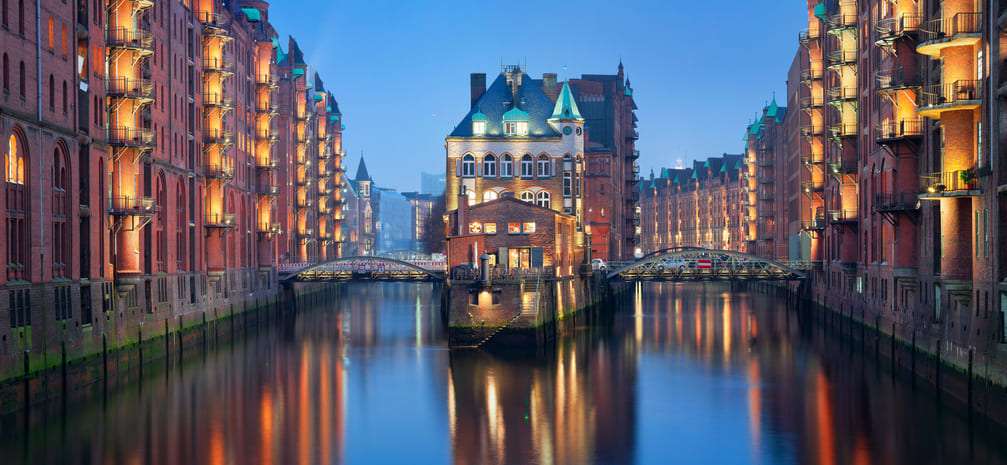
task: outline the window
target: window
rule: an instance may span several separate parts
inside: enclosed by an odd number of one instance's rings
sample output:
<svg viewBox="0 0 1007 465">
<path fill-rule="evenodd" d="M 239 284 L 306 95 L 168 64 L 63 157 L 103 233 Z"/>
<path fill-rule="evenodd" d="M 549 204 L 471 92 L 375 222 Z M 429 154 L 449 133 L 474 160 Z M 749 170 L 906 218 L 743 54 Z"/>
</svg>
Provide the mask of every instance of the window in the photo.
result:
<svg viewBox="0 0 1007 465">
<path fill-rule="evenodd" d="M 492 155 L 488 155 L 484 158 L 483 165 L 483 177 L 495 177 L 497 173 L 496 166 L 496 157 Z"/>
<path fill-rule="evenodd" d="M 9 93 L 10 89 L 9 63 L 9 58 L 7 53 L 4 53 L 2 60 L 2 71 L 3 89 L 5 93 Z"/>
<path fill-rule="evenodd" d="M 8 280 L 27 280 L 29 275 L 27 271 L 29 242 L 28 225 L 28 195 L 25 183 L 28 178 L 26 158 L 19 135 L 10 135 L 8 142 L 8 147 L 5 163 L 7 223 L 6 228 L 8 251 Z"/>
<path fill-rule="evenodd" d="M 539 156 L 537 166 L 538 173 L 539 177 L 547 177 L 552 176 L 551 161 L 548 156 L 543 154 Z"/>
<path fill-rule="evenodd" d="M 500 165 L 500 177 L 513 177 L 513 161 L 511 155 L 505 154 L 502 159 Z"/>
<path fill-rule="evenodd" d="M 53 195 L 52 199 L 53 273 L 55 277 L 67 277 L 68 261 L 70 254 L 70 243 L 72 239 L 68 230 L 70 211 L 68 163 L 68 159 L 61 149 L 57 147 L 53 156 Z"/>
<path fill-rule="evenodd" d="M 475 158 L 470 154 L 468 154 L 463 157 L 462 164 L 462 177 L 475 177 Z"/>
<path fill-rule="evenodd" d="M 162 273 L 167 271 L 166 265 L 167 257 L 166 221 L 167 207 L 166 202 L 165 179 L 162 172 L 157 176 L 155 195 L 155 200 L 158 207 L 158 211 L 156 215 L 154 224 L 156 249 L 156 263 L 157 271 Z"/>
<path fill-rule="evenodd" d="M 563 175 L 563 182 L 562 186 L 563 190 L 563 197 L 572 197 L 572 174 L 566 171 Z"/>
<path fill-rule="evenodd" d="M 485 191 L 484 190 L 482 202 L 487 202 L 492 201 L 498 199 L 499 195 L 496 191 L 489 190 Z"/>
<path fill-rule="evenodd" d="M 19 76 L 20 80 L 19 85 L 20 96 L 23 100 L 26 96 L 26 75 L 25 64 L 22 60 L 19 64 Z"/>
<path fill-rule="evenodd" d="M 487 121 L 473 121 L 473 135 L 485 135 L 487 128 Z"/>
<path fill-rule="evenodd" d="M 177 187 L 176 204 L 176 259 L 179 270 L 186 270 L 186 255 L 188 244 L 185 239 L 187 226 L 186 217 L 186 197 L 184 185 L 180 180 Z"/>
<path fill-rule="evenodd" d="M 536 205 L 546 208 L 551 208 L 551 197 L 549 191 L 540 191 L 536 197 Z"/>
<path fill-rule="evenodd" d="M 482 224 L 478 222 L 474 222 L 469 224 L 469 233 L 472 234 L 481 234 L 482 232 Z"/>
<path fill-rule="evenodd" d="M 520 199 L 525 202 L 534 203 L 535 199 L 535 195 L 531 192 L 525 191 L 520 194 Z"/>
<path fill-rule="evenodd" d="M 49 107 L 50 111 L 55 111 L 55 93 L 54 76 L 50 74 L 48 83 L 49 97 Z"/>
<path fill-rule="evenodd" d="M 524 121 L 509 121 L 504 123 L 505 134 L 509 136 L 528 136 L 528 122 Z"/>
<path fill-rule="evenodd" d="M 496 234 L 497 232 L 497 224 L 495 223 L 484 223 L 483 225 L 483 229 L 484 233 L 489 234 Z"/>
<path fill-rule="evenodd" d="M 524 177 L 529 178 L 533 176 L 533 161 L 531 155 L 526 154 L 522 157 L 521 162 L 521 176 Z"/>
<path fill-rule="evenodd" d="M 8 0 L 3 0 L 0 6 L 2 9 L 2 27 L 7 28 L 9 24 L 8 5 Z"/>
<path fill-rule="evenodd" d="M 67 86 L 67 82 L 64 80 L 62 83 L 62 111 L 65 116 L 68 111 L 68 103 Z"/>
<path fill-rule="evenodd" d="M 54 23 L 54 19 L 51 15 L 48 19 L 48 47 L 51 51 L 55 49 L 55 38 Z"/>
<path fill-rule="evenodd" d="M 523 233 L 526 234 L 531 234 L 536 232 L 536 223 L 534 222 L 527 222 L 523 223 Z"/>
<path fill-rule="evenodd" d="M 521 223 L 513 222 L 512 223 L 508 223 L 508 234 L 521 234 Z"/>
<path fill-rule="evenodd" d="M 19 34 L 24 36 L 25 32 L 25 13 L 24 0 L 18 0 L 18 10 Z"/>
</svg>

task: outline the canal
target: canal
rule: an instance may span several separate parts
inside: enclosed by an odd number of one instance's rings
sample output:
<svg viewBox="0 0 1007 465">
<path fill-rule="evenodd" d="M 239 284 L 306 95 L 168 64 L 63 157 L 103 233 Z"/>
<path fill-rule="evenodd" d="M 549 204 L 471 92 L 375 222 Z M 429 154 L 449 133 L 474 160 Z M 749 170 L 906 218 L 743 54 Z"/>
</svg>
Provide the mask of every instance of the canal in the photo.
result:
<svg viewBox="0 0 1007 465">
<path fill-rule="evenodd" d="M 938 402 L 933 394 L 877 365 L 871 352 L 779 298 L 704 284 L 644 284 L 623 295 L 613 311 L 567 325 L 552 351 L 542 352 L 449 352 L 436 288 L 429 284 L 352 284 L 338 302 L 289 314 L 278 323 L 260 326 L 227 343 L 188 355 L 183 361 L 149 366 L 139 381 L 34 410 L 32 415 L 4 418 L 0 438 L 0 460 L 4 465 L 55 463 L 82 464 L 666 464 L 670 463 L 807 464 L 1007 464 L 1003 433 Z"/>
</svg>

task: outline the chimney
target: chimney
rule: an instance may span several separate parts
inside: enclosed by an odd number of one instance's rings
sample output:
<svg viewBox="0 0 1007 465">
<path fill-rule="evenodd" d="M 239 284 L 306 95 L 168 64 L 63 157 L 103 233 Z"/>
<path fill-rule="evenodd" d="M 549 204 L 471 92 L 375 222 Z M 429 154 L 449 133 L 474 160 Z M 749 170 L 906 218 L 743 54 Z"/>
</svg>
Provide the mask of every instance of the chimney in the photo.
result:
<svg viewBox="0 0 1007 465">
<path fill-rule="evenodd" d="M 471 73 L 470 78 L 471 106 L 474 108 L 477 102 L 486 91 L 486 73 Z"/>
<path fill-rule="evenodd" d="M 544 93 L 548 96 L 554 101 L 558 98 L 559 90 L 557 87 L 557 73 L 543 73 L 543 89 Z"/>
<path fill-rule="evenodd" d="M 468 200 L 467 189 L 463 184 L 459 190 L 458 207 L 456 214 L 456 235 L 461 236 L 467 233 L 467 218 Z"/>
</svg>

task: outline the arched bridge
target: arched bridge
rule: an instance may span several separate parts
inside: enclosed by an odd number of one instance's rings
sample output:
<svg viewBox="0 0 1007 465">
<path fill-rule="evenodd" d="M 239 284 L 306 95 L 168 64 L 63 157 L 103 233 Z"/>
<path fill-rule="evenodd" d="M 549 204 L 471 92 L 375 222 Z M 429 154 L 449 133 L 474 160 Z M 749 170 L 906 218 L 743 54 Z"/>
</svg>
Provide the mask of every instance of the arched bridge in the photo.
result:
<svg viewBox="0 0 1007 465">
<path fill-rule="evenodd" d="M 443 281 L 445 277 L 444 271 L 433 266 L 384 257 L 372 256 L 359 256 L 338 259 L 318 264 L 296 265 L 280 270 L 280 282 L 332 282 L 355 281 L 403 281 L 418 282 Z"/>
<path fill-rule="evenodd" d="M 614 264 L 609 269 L 608 278 L 614 280 L 637 281 L 782 281 L 803 280 L 806 276 L 797 266 L 738 252 L 691 247 L 685 247 L 661 250 L 650 254 L 634 262 Z"/>
</svg>

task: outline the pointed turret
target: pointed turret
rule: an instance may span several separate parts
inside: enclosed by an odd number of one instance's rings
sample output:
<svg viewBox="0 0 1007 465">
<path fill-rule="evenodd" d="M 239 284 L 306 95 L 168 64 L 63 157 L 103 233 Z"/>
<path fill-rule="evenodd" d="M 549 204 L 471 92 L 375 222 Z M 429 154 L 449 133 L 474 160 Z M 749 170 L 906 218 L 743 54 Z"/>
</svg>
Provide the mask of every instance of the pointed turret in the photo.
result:
<svg viewBox="0 0 1007 465">
<path fill-rule="evenodd" d="M 368 172 L 364 158 L 361 156 L 360 162 L 358 165 L 357 171 L 354 180 L 359 182 L 360 181 L 370 181 L 372 180 Z"/>
<path fill-rule="evenodd" d="M 564 82 L 562 89 L 558 98 L 557 98 L 553 113 L 549 121 L 584 121 L 579 111 L 578 107 L 568 83 Z"/>
</svg>

